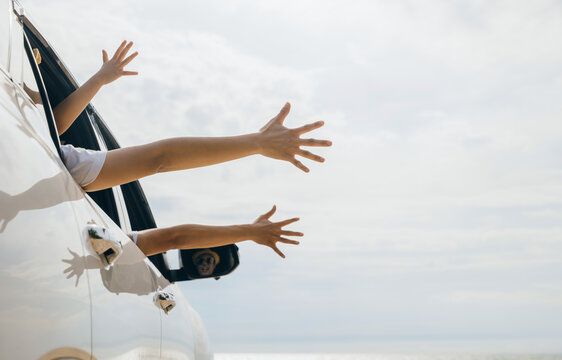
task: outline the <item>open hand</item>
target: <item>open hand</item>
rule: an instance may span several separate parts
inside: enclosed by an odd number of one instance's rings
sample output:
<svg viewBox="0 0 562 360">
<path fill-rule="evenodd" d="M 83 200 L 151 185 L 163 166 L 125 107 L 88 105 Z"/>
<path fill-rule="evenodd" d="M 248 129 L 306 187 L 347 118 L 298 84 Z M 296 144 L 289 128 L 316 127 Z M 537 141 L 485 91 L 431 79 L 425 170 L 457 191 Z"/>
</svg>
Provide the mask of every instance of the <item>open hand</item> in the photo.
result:
<svg viewBox="0 0 562 360">
<path fill-rule="evenodd" d="M 133 44 L 133 42 L 127 42 L 125 39 L 121 44 L 110 60 L 106 51 L 102 49 L 103 63 L 101 68 L 96 75 L 97 75 L 103 84 L 107 84 L 114 81 L 122 76 L 134 75 L 138 75 L 138 72 L 134 71 L 124 71 L 124 67 L 132 61 L 139 53 L 135 52 L 127 57 L 126 56 Z"/>
<path fill-rule="evenodd" d="M 260 153 L 265 156 L 276 159 L 287 161 L 294 165 L 305 172 L 310 170 L 294 157 L 297 155 L 319 162 L 324 162 L 325 159 L 299 147 L 303 146 L 320 146 L 324 147 L 331 146 L 332 142 L 328 140 L 306 139 L 300 139 L 301 135 L 321 127 L 325 124 L 322 120 L 296 128 L 290 129 L 284 126 L 283 123 L 290 110 L 290 104 L 286 103 L 277 116 L 270 120 L 265 126 L 260 129 Z"/>
<path fill-rule="evenodd" d="M 272 209 L 266 213 L 258 217 L 252 225 L 253 233 L 252 240 L 257 243 L 271 248 L 279 255 L 283 258 L 286 256 L 277 248 L 276 243 L 280 242 L 288 244 L 298 245 L 299 241 L 290 240 L 283 237 L 280 235 L 293 236 L 303 236 L 304 233 L 285 230 L 281 228 L 299 220 L 299 218 L 294 218 L 274 223 L 268 220 L 276 212 L 276 206 L 274 205 Z"/>
<path fill-rule="evenodd" d="M 64 259 L 61 261 L 70 265 L 62 272 L 67 275 L 66 278 L 69 279 L 76 275 L 76 280 L 75 287 L 77 287 L 80 278 L 84 271 L 84 261 L 82 257 L 68 248 L 67 249 L 72 256 L 72 259 Z"/>
</svg>

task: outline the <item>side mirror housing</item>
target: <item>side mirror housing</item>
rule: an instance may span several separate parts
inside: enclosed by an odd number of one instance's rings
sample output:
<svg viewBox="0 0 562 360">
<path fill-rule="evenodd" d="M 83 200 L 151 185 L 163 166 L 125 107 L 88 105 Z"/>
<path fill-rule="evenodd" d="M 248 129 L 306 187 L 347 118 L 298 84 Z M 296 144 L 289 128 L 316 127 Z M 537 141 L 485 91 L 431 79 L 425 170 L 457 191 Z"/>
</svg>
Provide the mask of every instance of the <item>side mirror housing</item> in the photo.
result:
<svg viewBox="0 0 562 360">
<path fill-rule="evenodd" d="M 180 269 L 170 271 L 169 280 L 173 282 L 209 278 L 214 278 L 218 280 L 221 276 L 227 275 L 234 271 L 239 265 L 239 250 L 237 246 L 235 244 L 205 249 L 199 249 L 179 250 L 179 259 Z M 193 256 L 203 252 L 207 252 L 216 254 L 215 259 L 218 255 L 219 260 L 210 274 L 202 275 Z"/>
<path fill-rule="evenodd" d="M 96 224 L 92 221 L 88 223 L 85 230 L 87 240 L 85 245 L 89 252 L 98 256 L 104 267 L 108 268 L 115 263 L 115 262 L 123 252 L 123 247 L 121 243 L 117 238 L 116 235 L 109 230 Z"/>
</svg>

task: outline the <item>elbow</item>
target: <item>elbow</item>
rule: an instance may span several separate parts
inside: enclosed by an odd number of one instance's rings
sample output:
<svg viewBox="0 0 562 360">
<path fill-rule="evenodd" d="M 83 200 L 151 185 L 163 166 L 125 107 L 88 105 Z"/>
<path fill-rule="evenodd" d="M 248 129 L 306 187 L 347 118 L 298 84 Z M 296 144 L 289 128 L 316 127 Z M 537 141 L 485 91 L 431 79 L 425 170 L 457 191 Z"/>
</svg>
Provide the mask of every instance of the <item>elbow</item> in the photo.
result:
<svg viewBox="0 0 562 360">
<path fill-rule="evenodd" d="M 149 175 L 169 171 L 170 164 L 170 157 L 162 146 L 157 142 L 151 144 L 138 146 L 138 148 L 143 148 L 146 150 L 139 152 L 140 161 L 142 161 L 145 174 Z"/>
<path fill-rule="evenodd" d="M 152 162 L 151 166 L 153 173 L 161 173 L 169 171 L 170 167 L 170 158 L 168 154 L 166 152 L 162 151 L 157 151 L 152 158 Z"/>
</svg>

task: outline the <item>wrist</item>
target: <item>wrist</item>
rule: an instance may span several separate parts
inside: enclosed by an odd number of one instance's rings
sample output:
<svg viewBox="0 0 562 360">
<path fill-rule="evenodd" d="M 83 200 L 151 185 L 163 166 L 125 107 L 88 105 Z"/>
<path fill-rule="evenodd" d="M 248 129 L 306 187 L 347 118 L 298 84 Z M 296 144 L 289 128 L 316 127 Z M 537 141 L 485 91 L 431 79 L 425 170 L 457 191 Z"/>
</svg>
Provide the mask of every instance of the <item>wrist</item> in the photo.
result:
<svg viewBox="0 0 562 360">
<path fill-rule="evenodd" d="M 258 132 L 259 133 L 256 133 L 248 134 L 249 142 L 255 154 L 263 154 L 264 144 L 263 138 L 262 134 Z"/>
<path fill-rule="evenodd" d="M 251 240 L 256 237 L 255 236 L 255 227 L 251 224 L 244 224 L 242 225 L 238 225 L 237 227 L 239 231 L 239 237 L 242 241 L 247 240 Z"/>
<path fill-rule="evenodd" d="M 102 74 L 100 74 L 100 71 L 98 71 L 89 79 L 89 83 L 90 82 L 94 85 L 100 88 L 107 83 L 104 78 Z"/>
</svg>

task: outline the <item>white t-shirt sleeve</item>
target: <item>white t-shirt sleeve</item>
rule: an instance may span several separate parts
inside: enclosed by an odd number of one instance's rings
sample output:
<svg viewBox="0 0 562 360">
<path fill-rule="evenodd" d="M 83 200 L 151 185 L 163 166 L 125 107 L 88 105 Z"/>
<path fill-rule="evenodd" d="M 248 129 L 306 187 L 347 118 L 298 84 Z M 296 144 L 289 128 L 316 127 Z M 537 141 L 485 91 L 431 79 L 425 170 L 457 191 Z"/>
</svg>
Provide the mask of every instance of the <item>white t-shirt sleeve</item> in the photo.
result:
<svg viewBox="0 0 562 360">
<path fill-rule="evenodd" d="M 62 159 L 68 170 L 77 183 L 82 187 L 86 186 L 94 181 L 97 177 L 103 166 L 107 152 L 103 151 L 90 150 L 81 148 L 76 148 L 71 145 L 61 145 L 61 151 L 64 159 Z"/>
</svg>

